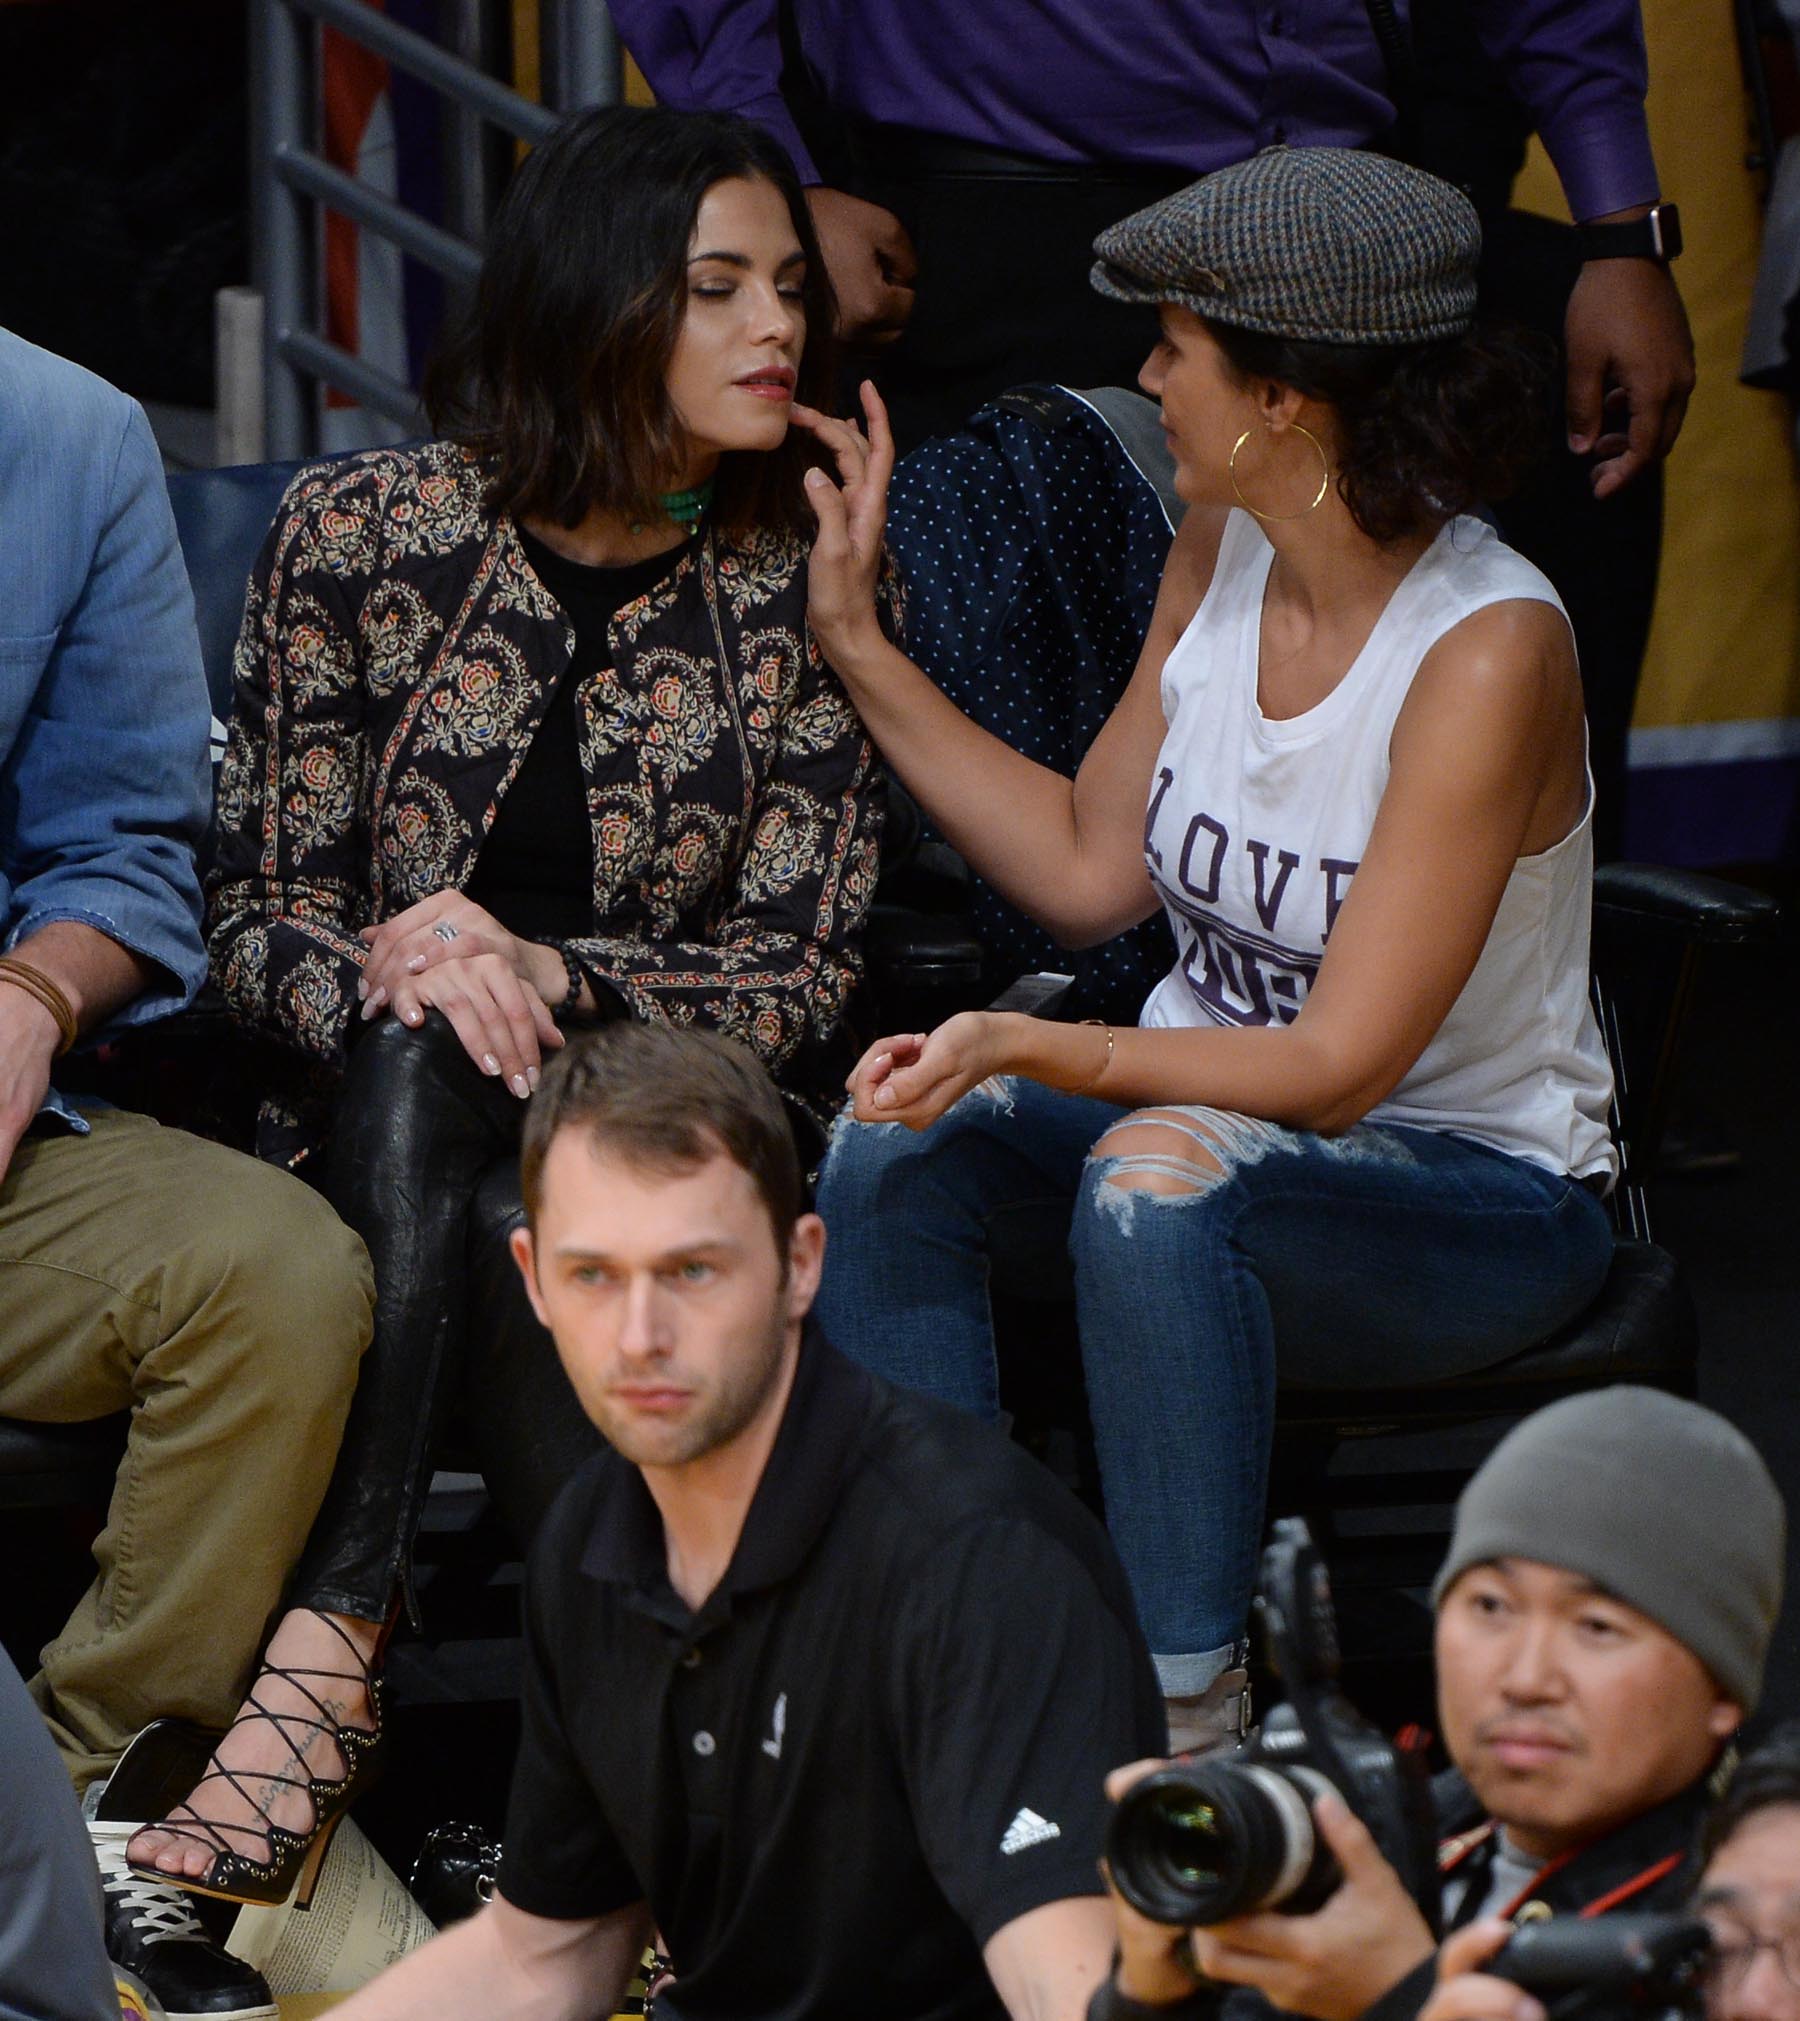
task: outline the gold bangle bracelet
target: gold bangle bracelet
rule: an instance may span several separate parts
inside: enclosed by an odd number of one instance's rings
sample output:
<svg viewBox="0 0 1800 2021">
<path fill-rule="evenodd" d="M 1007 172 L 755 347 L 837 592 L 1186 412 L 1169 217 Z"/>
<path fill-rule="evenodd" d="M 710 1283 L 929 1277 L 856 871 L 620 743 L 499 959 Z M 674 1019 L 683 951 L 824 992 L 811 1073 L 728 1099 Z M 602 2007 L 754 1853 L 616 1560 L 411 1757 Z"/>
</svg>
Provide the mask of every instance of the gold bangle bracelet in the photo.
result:
<svg viewBox="0 0 1800 2021">
<path fill-rule="evenodd" d="M 0 981 L 11 982 L 33 997 L 53 1018 L 59 1030 L 58 1057 L 68 1052 L 78 1036 L 78 1025 L 73 1006 L 59 985 L 44 972 L 15 956 L 0 956 Z"/>
<path fill-rule="evenodd" d="M 1115 1045 L 1115 1035 L 1112 1027 L 1099 1019 L 1086 1019 L 1081 1021 L 1084 1026 L 1104 1027 L 1106 1035 L 1106 1054 L 1098 1069 L 1089 1079 L 1078 1086 L 1064 1091 L 1074 1095 L 1085 1095 L 1095 1088 L 1108 1072 L 1113 1060 Z"/>
</svg>

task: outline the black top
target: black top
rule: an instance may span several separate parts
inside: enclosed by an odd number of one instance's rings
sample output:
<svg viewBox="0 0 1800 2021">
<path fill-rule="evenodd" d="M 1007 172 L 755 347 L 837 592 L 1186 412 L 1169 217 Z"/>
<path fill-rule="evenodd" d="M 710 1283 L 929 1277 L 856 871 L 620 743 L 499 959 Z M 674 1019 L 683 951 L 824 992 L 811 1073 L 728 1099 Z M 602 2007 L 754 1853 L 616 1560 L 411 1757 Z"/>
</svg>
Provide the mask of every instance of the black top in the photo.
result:
<svg viewBox="0 0 1800 2021">
<path fill-rule="evenodd" d="M 608 626 L 618 611 L 656 587 L 674 568 L 686 545 L 621 566 L 595 566 L 566 559 L 520 525 L 517 535 L 532 568 L 574 625 L 574 650 L 482 844 L 465 891 L 513 933 L 541 944 L 591 934 L 594 928 L 594 880 L 592 832 L 580 759 L 576 700 L 578 688 L 612 660 Z"/>
<path fill-rule="evenodd" d="M 988 1425 L 878 1380 L 809 1331 L 785 1415 L 734 1556 L 717 1590 L 693 1614 L 668 1585 L 661 1520 L 637 1470 L 608 1451 L 574 1475 L 533 1544 L 527 1584 L 523 1739 L 512 1794 L 500 1888 L 517 1907 L 551 1918 L 593 1918 L 646 1897 L 670 1947 L 679 1983 L 656 2004 L 673 2021 L 754 2014 L 761 2021 L 937 2021 L 1002 2014 L 979 1951 L 999 1928 L 1048 1901 L 1098 1894 L 1107 1770 L 1166 1747 L 1161 1701 L 1123 1575 L 1101 1528 L 1053 1478 Z"/>
</svg>

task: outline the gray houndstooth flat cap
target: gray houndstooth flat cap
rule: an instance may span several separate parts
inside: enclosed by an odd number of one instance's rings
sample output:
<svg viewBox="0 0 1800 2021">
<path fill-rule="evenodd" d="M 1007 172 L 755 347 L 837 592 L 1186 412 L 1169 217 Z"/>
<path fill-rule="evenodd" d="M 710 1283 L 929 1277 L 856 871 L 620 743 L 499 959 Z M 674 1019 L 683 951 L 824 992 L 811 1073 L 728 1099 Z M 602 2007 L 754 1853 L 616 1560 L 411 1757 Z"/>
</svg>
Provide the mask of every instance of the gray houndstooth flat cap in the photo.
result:
<svg viewBox="0 0 1800 2021">
<path fill-rule="evenodd" d="M 1212 174 L 1108 228 L 1096 239 L 1092 284 L 1101 294 L 1130 303 L 1178 303 L 1211 320 L 1288 339 L 1352 345 L 1404 344 L 1457 335 L 1473 322 L 1481 228 L 1474 207 L 1458 189 L 1427 173 L 1377 154 L 1347 149 L 1277 147 Z"/>
</svg>

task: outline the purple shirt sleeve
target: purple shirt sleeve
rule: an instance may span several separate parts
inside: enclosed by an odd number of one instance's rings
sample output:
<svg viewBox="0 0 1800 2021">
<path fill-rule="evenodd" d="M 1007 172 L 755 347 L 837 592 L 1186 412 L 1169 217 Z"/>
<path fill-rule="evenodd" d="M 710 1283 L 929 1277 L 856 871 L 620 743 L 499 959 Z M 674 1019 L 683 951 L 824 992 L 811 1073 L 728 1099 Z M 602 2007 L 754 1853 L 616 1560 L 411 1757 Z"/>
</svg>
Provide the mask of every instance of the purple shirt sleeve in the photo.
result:
<svg viewBox="0 0 1800 2021">
<path fill-rule="evenodd" d="M 804 184 L 817 184 L 821 179 L 779 91 L 781 60 L 775 0 L 611 0 L 610 10 L 616 30 L 660 102 L 678 108 L 738 112 L 764 127 L 786 148 Z"/>
<path fill-rule="evenodd" d="M 1647 62 L 1638 0 L 1475 0 L 1472 11 L 1479 39 L 1530 114 L 1578 221 L 1658 200 L 1659 191 L 1646 120 Z"/>
</svg>

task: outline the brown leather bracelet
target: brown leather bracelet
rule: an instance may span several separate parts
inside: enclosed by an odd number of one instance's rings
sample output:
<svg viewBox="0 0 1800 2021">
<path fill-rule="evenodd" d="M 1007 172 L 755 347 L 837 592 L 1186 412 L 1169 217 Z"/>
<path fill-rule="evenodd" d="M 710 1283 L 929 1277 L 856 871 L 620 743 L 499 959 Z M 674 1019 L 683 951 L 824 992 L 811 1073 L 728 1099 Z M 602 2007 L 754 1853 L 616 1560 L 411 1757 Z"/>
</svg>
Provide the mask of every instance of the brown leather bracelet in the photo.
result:
<svg viewBox="0 0 1800 2021">
<path fill-rule="evenodd" d="M 59 1030 L 58 1058 L 68 1052 L 78 1036 L 78 1025 L 75 1012 L 66 994 L 52 978 L 36 967 L 16 956 L 0 956 L 0 982 L 11 982 L 33 997 L 54 1018 Z"/>
</svg>

